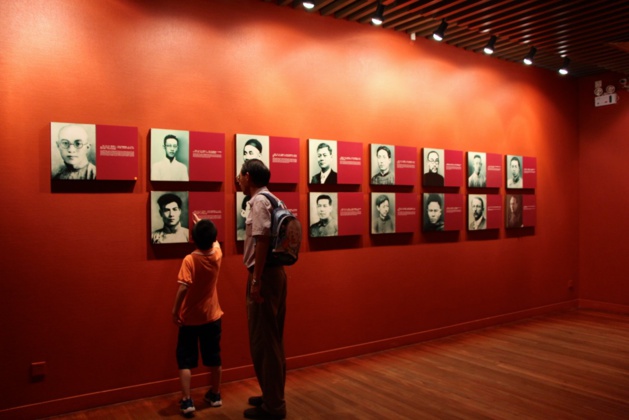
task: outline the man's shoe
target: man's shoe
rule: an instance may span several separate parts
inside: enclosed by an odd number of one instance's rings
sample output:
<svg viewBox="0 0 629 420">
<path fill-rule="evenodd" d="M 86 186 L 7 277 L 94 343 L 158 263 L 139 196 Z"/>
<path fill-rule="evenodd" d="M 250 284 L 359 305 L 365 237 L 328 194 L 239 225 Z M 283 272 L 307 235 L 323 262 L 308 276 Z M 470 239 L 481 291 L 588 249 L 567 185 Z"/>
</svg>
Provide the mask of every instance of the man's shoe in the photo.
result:
<svg viewBox="0 0 629 420">
<path fill-rule="evenodd" d="M 205 394 L 204 399 L 204 401 L 208 403 L 210 406 L 215 407 L 220 407 L 222 406 L 222 402 L 220 393 L 214 393 L 210 390 Z"/>
<path fill-rule="evenodd" d="M 248 404 L 255 407 L 259 407 L 262 406 L 263 402 L 263 397 L 261 396 L 253 396 L 248 399 Z"/>
<path fill-rule="evenodd" d="M 189 417 L 193 415 L 192 413 L 195 411 L 195 407 L 193 403 L 193 401 L 190 397 L 190 399 L 183 399 L 179 401 L 180 408 L 181 412 L 184 416 Z"/>
<path fill-rule="evenodd" d="M 265 410 L 260 407 L 255 407 L 244 410 L 244 417 L 248 419 L 255 419 L 276 420 L 280 420 L 285 419 L 286 415 L 284 414 L 273 414 L 269 413 Z"/>
</svg>

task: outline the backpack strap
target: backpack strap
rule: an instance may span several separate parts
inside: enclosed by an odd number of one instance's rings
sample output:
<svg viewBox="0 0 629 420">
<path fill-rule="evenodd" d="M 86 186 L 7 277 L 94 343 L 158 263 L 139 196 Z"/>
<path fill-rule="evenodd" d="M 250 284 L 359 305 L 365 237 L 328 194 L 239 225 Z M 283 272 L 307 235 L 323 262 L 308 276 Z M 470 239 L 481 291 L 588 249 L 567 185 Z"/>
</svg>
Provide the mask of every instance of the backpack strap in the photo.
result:
<svg viewBox="0 0 629 420">
<path fill-rule="evenodd" d="M 284 204 L 281 200 L 279 201 L 274 198 L 271 194 L 263 192 L 260 193 L 260 194 L 266 197 L 269 201 L 273 207 L 274 209 L 280 207 L 285 208 Z"/>
</svg>

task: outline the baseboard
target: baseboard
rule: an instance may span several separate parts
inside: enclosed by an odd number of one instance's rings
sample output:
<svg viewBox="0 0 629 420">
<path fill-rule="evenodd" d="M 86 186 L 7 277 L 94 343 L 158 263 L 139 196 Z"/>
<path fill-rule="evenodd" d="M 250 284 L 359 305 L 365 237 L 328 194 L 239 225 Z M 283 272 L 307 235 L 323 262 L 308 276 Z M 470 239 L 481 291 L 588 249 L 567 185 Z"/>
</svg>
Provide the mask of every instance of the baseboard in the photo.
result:
<svg viewBox="0 0 629 420">
<path fill-rule="evenodd" d="M 625 305 L 616 304 L 585 299 L 578 299 L 578 309 L 591 309 L 601 311 L 623 314 L 629 314 L 629 306 Z"/>
<path fill-rule="evenodd" d="M 287 369 L 295 369 L 344 359 L 452 335 L 507 323 L 544 314 L 575 309 L 583 304 L 590 304 L 592 309 L 602 308 L 601 302 L 574 300 L 515 312 L 406 335 L 315 353 L 291 357 L 287 359 Z M 172 393 L 179 391 L 180 387 L 178 377 L 167 380 L 108 390 L 0 410 L 0 419 L 33 419 L 89 409 L 91 408 Z M 254 377 L 252 365 L 223 369 L 223 382 L 230 382 Z M 192 388 L 204 386 L 208 383 L 208 373 L 193 375 Z M 629 314 L 629 308 L 618 305 L 610 305 L 624 310 Z M 605 308 L 610 309 L 609 303 Z"/>
<path fill-rule="evenodd" d="M 315 353 L 297 356 L 287 359 L 287 364 L 289 369 L 301 368 L 334 361 L 413 344 L 488 327 L 495 326 L 548 313 L 577 309 L 579 303 L 575 300 L 539 307 L 453 325 L 449 326 L 391 338 Z"/>
</svg>

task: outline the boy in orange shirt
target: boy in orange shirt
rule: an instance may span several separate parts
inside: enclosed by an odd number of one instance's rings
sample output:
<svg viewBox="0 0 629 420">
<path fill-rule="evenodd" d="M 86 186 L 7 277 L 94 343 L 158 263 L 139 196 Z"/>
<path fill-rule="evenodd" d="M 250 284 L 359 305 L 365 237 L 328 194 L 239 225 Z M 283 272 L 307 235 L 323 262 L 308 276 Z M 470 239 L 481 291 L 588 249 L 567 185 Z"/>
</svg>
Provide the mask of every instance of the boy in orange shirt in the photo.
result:
<svg viewBox="0 0 629 420">
<path fill-rule="evenodd" d="M 220 394 L 221 372 L 220 342 L 221 334 L 221 317 L 223 313 L 219 304 L 216 287 L 222 258 L 222 252 L 216 239 L 218 230 L 210 220 L 204 219 L 197 221 L 192 231 L 192 237 L 197 249 L 184 258 L 178 276 L 179 288 L 176 295 L 172 313 L 173 321 L 179 328 L 176 356 L 178 365 L 183 397 L 179 403 L 183 416 L 191 416 L 196 409 L 190 395 L 191 369 L 198 367 L 199 346 L 200 348 L 203 365 L 210 367 L 211 387 L 205 395 L 204 400 L 213 407 L 220 407 L 222 403 Z"/>
</svg>

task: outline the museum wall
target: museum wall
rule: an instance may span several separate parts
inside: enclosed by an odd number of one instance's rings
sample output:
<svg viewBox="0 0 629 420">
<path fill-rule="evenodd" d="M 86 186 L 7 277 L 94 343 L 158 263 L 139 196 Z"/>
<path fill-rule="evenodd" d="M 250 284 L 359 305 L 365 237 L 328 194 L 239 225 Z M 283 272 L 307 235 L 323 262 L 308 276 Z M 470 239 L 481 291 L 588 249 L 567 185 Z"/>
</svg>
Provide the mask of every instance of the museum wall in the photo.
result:
<svg viewBox="0 0 629 420">
<path fill-rule="evenodd" d="M 629 206 L 629 184 L 627 180 L 627 159 L 629 155 L 629 91 L 622 89 L 619 80 L 627 77 L 610 73 L 594 77 L 584 78 L 579 81 L 579 155 L 579 233 L 580 237 L 579 256 L 580 299 L 585 306 L 629 313 L 629 284 L 624 263 L 629 252 L 627 237 L 629 222 L 624 210 Z M 601 80 L 604 89 L 611 85 L 616 88 L 619 99 L 618 104 L 599 107 L 594 107 L 594 83 Z"/>
<path fill-rule="evenodd" d="M 298 191 L 304 226 L 308 209 L 307 138 L 361 142 L 366 163 L 371 142 L 418 147 L 432 147 L 537 157 L 537 226 L 527 229 L 371 235 L 367 216 L 362 236 L 308 239 L 305 225 L 300 261 L 289 269 L 289 298 L 285 339 L 289 368 L 304 366 L 510 321 L 542 313 L 577 307 L 579 254 L 597 246 L 579 247 L 579 231 L 602 238 L 610 232 L 602 227 L 613 211 L 608 200 L 621 198 L 622 169 L 578 159 L 578 83 L 573 79 L 421 39 L 413 42 L 404 34 L 306 13 L 255 0 L 125 1 L 11 0 L 0 5 L 0 117 L 5 155 L 0 171 L 4 213 L 0 318 L 2 339 L 0 417 L 34 417 L 175 391 L 179 389 L 174 353 L 176 330 L 170 316 L 181 258 L 193 249 L 190 245 L 156 246 L 150 244 L 149 195 L 157 186 L 148 181 L 148 140 L 151 127 L 226 133 L 226 182 L 194 186 L 225 194 L 227 231 L 218 292 L 224 313 L 222 345 L 225 381 L 254 376 L 249 359 L 244 302 L 246 273 L 235 237 L 234 135 L 239 132 L 300 138 L 301 163 L 300 184 L 275 186 L 274 191 Z M 50 123 L 54 121 L 139 127 L 139 176 L 137 181 L 94 181 L 52 185 L 50 177 Z M 623 303 L 615 292 L 620 275 L 614 275 L 601 293 L 593 281 L 612 271 L 612 264 L 584 281 L 588 297 Z M 605 188 L 605 218 L 597 218 L 600 207 L 578 193 L 602 187 L 596 181 L 618 183 L 617 189 Z M 580 179 L 592 188 L 579 190 L 579 163 L 611 175 L 605 178 Z M 339 190 L 363 193 L 365 209 L 370 203 L 369 165 L 364 164 L 364 183 Z M 620 124 L 608 129 L 604 143 L 620 147 Z M 597 156 L 615 161 L 614 148 L 591 144 Z M 414 187 L 397 187 L 394 191 L 416 193 L 418 205 L 423 190 L 418 179 Z M 44 375 L 31 377 L 31 363 L 45 362 Z M 597 130 L 591 125 L 584 142 L 592 143 Z M 199 373 L 192 385 L 203 386 L 208 378 Z M 579 214 L 579 204 L 588 208 L 587 219 Z M 466 186 L 445 192 L 467 194 Z"/>
</svg>

